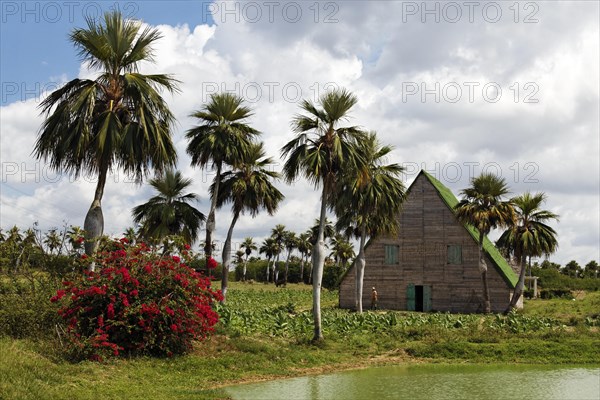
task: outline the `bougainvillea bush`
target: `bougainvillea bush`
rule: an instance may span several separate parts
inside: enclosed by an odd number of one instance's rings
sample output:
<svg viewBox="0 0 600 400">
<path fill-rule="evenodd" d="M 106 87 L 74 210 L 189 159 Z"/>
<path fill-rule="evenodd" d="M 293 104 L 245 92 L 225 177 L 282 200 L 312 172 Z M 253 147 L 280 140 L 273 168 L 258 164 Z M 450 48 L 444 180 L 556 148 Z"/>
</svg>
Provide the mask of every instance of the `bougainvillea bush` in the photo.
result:
<svg viewBox="0 0 600 400">
<path fill-rule="evenodd" d="M 114 242 L 108 251 L 100 252 L 95 258 L 97 272 L 85 272 L 78 279 L 63 282 L 64 287 L 50 301 L 63 303 L 59 313 L 67 324 L 67 333 L 70 343 L 80 356 L 99 361 L 108 356 L 137 355 L 142 354 L 164 356 L 184 353 L 190 349 L 194 340 L 201 340 L 211 333 L 219 315 L 213 310 L 213 303 L 222 300 L 221 292 L 211 290 L 209 280 L 189 267 L 177 256 L 161 256 L 142 244 L 131 246 L 124 239 Z"/>
</svg>

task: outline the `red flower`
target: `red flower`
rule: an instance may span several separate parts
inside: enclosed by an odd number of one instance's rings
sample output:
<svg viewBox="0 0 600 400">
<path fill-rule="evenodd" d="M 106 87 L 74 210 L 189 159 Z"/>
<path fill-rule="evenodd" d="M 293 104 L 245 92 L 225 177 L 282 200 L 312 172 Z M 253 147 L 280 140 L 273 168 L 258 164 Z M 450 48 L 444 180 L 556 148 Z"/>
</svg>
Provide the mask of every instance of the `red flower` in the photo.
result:
<svg viewBox="0 0 600 400">
<path fill-rule="evenodd" d="M 51 302 L 56 302 L 61 299 L 66 295 L 66 291 L 64 290 L 57 290 L 57 294 L 50 299 Z"/>
<path fill-rule="evenodd" d="M 107 317 L 110 319 L 114 318 L 115 314 L 114 305 L 113 303 L 110 303 L 107 308 Z"/>
<path fill-rule="evenodd" d="M 191 248 L 192 247 L 188 244 L 185 244 L 184 247 L 185 250 L 190 250 Z"/>
<path fill-rule="evenodd" d="M 210 257 L 207 262 L 207 267 L 210 269 L 215 269 L 217 266 L 217 262 L 214 258 Z"/>
<path fill-rule="evenodd" d="M 82 259 L 84 260 L 88 258 L 87 254 L 83 254 L 81 257 L 81 259 Z"/>
<path fill-rule="evenodd" d="M 127 244 L 129 243 L 129 239 L 125 238 L 122 238 L 118 240 L 123 244 Z"/>
<path fill-rule="evenodd" d="M 174 262 L 179 263 L 180 263 L 181 259 L 180 261 L 180 257 L 176 256 L 173 256 L 172 258 Z"/>
</svg>

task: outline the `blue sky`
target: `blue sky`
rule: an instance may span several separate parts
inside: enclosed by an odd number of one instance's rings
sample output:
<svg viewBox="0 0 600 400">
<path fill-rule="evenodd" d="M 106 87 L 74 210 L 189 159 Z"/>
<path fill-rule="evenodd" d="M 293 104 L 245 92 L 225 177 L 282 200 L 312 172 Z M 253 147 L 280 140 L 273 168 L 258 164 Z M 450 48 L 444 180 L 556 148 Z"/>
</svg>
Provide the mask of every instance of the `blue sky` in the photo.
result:
<svg viewBox="0 0 600 400">
<path fill-rule="evenodd" d="M 587 1 L 458 2 L 360 1 L 259 2 L 143 1 L 118 3 L 123 12 L 158 28 L 164 37 L 155 44 L 156 64 L 143 66 L 143 72 L 174 74 L 181 82 L 179 95 L 166 98 L 178 121 L 172 133 L 183 175 L 194 180 L 192 191 L 200 195 L 199 209 L 207 214 L 211 172 L 192 168 L 186 152 L 185 131 L 196 123 L 188 115 L 199 108 L 215 90 L 229 90 L 247 99 L 255 114 L 250 122 L 260 131 L 267 151 L 281 168 L 280 148 L 291 138 L 290 121 L 302 99 L 314 99 L 329 87 L 345 87 L 359 96 L 350 123 L 378 132 L 381 141 L 395 147 L 389 159 L 406 167 L 405 181 L 408 186 L 422 167 L 457 194 L 480 172 L 495 172 L 507 180 L 513 194 L 543 191 L 549 196 L 545 206 L 562 217 L 556 226 L 561 248 L 551 259 L 564 264 L 573 258 L 583 263 L 600 258 L 600 56 L 599 3 Z M 2 1 L 0 11 L 0 67 L 2 91 L 0 102 L 0 226 L 4 229 L 16 224 L 25 228 L 37 220 L 44 229 L 68 223 L 81 226 L 93 194 L 95 177 L 76 180 L 56 174 L 30 155 L 42 120 L 37 106 L 44 97 L 34 91 L 53 88 L 52 82 L 91 76 L 82 66 L 67 36 L 74 27 L 85 27 L 84 15 L 112 9 L 116 2 L 38 2 Z M 275 224 L 282 223 L 295 232 L 303 232 L 318 215 L 319 193 L 302 180 L 292 185 L 277 183 L 286 198 L 276 216 L 242 217 L 235 228 L 234 243 L 250 235 L 260 242 Z M 130 210 L 153 195 L 148 185 L 136 185 L 116 170 L 108 181 L 103 202 L 107 234 L 118 235 L 131 224 Z M 217 214 L 217 240 L 223 241 L 231 214 L 225 208 Z"/>
<path fill-rule="evenodd" d="M 29 1 L 25 2 L 9 1 L 2 1 L 0 8 L 2 12 L 0 30 L 1 45 L 0 50 L 0 66 L 3 94 L 0 100 L 0 104 L 4 105 L 20 99 L 35 97 L 40 89 L 52 88 L 55 82 L 65 75 L 68 80 L 78 75 L 79 63 L 76 50 L 67 38 L 71 30 L 77 27 L 84 27 L 86 17 L 96 17 L 100 11 L 110 11 L 118 7 L 124 15 L 133 17 L 154 25 L 165 24 L 174 26 L 179 25 L 213 24 L 208 2 L 198 1 L 151 1 L 91 1 L 87 2 L 49 1 Z"/>
</svg>

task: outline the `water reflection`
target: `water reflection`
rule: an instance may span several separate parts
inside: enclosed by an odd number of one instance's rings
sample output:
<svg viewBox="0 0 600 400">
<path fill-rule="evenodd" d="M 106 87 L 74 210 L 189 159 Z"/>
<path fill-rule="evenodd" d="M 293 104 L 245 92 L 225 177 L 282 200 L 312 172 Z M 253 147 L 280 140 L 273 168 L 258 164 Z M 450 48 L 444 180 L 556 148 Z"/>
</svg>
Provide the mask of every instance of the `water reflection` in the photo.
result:
<svg viewBox="0 0 600 400">
<path fill-rule="evenodd" d="M 286 400 L 307 399 L 415 399 L 510 399 L 577 400 L 600 399 L 600 367 L 501 366 L 497 365 L 428 365 L 426 366 L 397 366 L 374 368 L 356 371 L 348 371 L 334 374 L 305 377 L 231 387 L 226 390 L 234 399 L 282 399 Z"/>
</svg>

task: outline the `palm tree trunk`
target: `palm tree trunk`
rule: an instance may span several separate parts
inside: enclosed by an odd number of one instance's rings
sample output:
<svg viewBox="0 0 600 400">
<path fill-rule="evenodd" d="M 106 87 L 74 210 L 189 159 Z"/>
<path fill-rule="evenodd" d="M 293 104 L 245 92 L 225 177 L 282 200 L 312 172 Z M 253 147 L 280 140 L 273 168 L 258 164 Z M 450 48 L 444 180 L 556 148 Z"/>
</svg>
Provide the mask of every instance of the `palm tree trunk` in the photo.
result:
<svg viewBox="0 0 600 400">
<path fill-rule="evenodd" d="M 279 252 L 276 256 L 276 257 L 273 264 L 273 281 L 276 285 L 277 284 L 279 271 L 278 268 L 278 264 L 280 255 Z"/>
<path fill-rule="evenodd" d="M 228 280 L 229 270 L 231 258 L 231 247 L 232 235 L 234 227 L 239 217 L 239 213 L 235 212 L 228 231 L 225 243 L 224 244 L 222 261 L 223 259 L 222 274 L 221 289 L 223 297 L 222 303 L 224 304 L 226 302 L 226 298 L 228 286 Z"/>
<path fill-rule="evenodd" d="M 214 191 L 213 195 L 211 199 L 211 207 L 207 218 L 206 227 L 206 234 L 204 250 L 206 261 L 212 256 L 212 235 L 215 229 L 215 215 L 217 203 L 218 193 L 220 184 L 221 176 L 221 169 L 222 165 L 217 163 L 217 168 L 214 185 Z M 210 272 L 207 265 L 207 274 L 211 273 Z"/>
<path fill-rule="evenodd" d="M 315 246 L 313 246 L 312 254 L 313 274 L 313 306 L 314 334 L 313 341 L 319 341 L 323 340 L 321 321 L 321 288 L 325 256 L 325 251 L 324 234 L 326 215 L 327 197 L 327 182 L 326 179 L 323 183 L 323 188 L 321 200 L 322 201 L 321 206 L 319 227 L 317 239 Z"/>
<path fill-rule="evenodd" d="M 291 253 L 291 250 L 289 250 L 286 258 L 285 269 L 284 280 L 285 284 L 287 284 L 289 267 L 289 261 Z"/>
<path fill-rule="evenodd" d="M 266 278 L 266 281 L 267 283 L 270 282 L 270 265 L 271 257 L 268 257 L 267 260 Z"/>
<path fill-rule="evenodd" d="M 94 255 L 98 248 L 99 244 L 99 240 L 103 233 L 104 223 L 103 215 L 101 206 L 101 202 L 105 186 L 108 169 L 108 165 L 102 165 L 99 173 L 98 180 L 93 201 L 86 215 L 84 223 L 84 231 L 85 241 L 84 246 L 86 255 L 90 256 Z M 92 262 L 87 269 L 90 271 L 95 271 L 95 262 Z"/>
<path fill-rule="evenodd" d="M 246 277 L 247 267 L 249 255 L 247 253 L 246 258 L 243 267 L 243 276 L 242 278 L 244 282 L 246 281 Z"/>
<path fill-rule="evenodd" d="M 519 256 L 520 271 L 519 275 L 519 279 L 512 297 L 508 307 L 506 311 L 507 313 L 511 311 L 516 308 L 517 303 L 523 293 L 526 267 L 525 266 L 525 256 Z"/>
<path fill-rule="evenodd" d="M 363 295 L 363 290 L 364 270 L 366 262 L 365 259 L 365 253 L 364 249 L 366 240 L 366 225 L 361 226 L 361 235 L 359 249 L 359 253 L 355 261 L 356 284 L 355 293 L 355 308 L 357 312 L 362 313 L 363 309 L 362 299 Z"/>
<path fill-rule="evenodd" d="M 484 233 L 480 231 L 479 242 L 479 269 L 481 274 L 483 286 L 483 303 L 484 313 L 490 313 L 491 309 L 489 289 L 487 277 L 487 265 L 484 259 L 483 244 L 484 237 Z"/>
<path fill-rule="evenodd" d="M 301 255 L 300 267 L 301 265 L 300 278 L 300 283 L 304 283 L 304 258 L 305 256 L 303 252 Z"/>
</svg>

